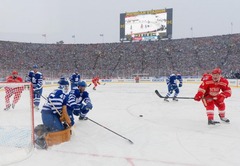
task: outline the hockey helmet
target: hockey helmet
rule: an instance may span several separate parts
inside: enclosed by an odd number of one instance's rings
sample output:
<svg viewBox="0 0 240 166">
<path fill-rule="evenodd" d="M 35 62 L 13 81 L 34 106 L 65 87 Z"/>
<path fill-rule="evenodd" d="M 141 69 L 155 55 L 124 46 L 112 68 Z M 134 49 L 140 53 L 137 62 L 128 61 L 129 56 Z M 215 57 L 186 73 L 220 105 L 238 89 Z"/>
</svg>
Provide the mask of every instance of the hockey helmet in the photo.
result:
<svg viewBox="0 0 240 166">
<path fill-rule="evenodd" d="M 78 83 L 78 86 L 83 87 L 87 87 L 87 85 L 85 81 L 82 81 Z"/>
<path fill-rule="evenodd" d="M 36 69 L 39 67 L 35 64 L 34 66 L 33 64 L 33 68 Z"/>
<path fill-rule="evenodd" d="M 67 78 L 61 77 L 59 81 L 58 82 L 59 85 L 69 85 L 69 82 L 65 79 Z"/>
<path fill-rule="evenodd" d="M 65 93 L 69 92 L 68 91 L 69 87 L 69 82 L 65 79 L 67 78 L 61 77 L 59 81 L 58 80 L 59 88 L 64 90 L 62 91 Z"/>
<path fill-rule="evenodd" d="M 75 74 L 78 74 L 78 68 L 75 68 L 74 71 Z"/>
<path fill-rule="evenodd" d="M 18 75 L 18 73 L 15 69 L 13 72 L 12 70 L 12 75 Z"/>
<path fill-rule="evenodd" d="M 212 70 L 212 74 L 221 74 L 222 72 L 220 68 L 216 68 Z"/>
</svg>

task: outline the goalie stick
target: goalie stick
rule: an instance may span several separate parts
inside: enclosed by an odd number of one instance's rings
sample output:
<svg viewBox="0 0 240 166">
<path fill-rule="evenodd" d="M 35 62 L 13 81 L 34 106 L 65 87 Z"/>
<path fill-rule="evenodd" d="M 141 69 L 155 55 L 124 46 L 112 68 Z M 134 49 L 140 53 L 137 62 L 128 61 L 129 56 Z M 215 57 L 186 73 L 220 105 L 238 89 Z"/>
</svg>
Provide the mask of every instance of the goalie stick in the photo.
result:
<svg viewBox="0 0 240 166">
<path fill-rule="evenodd" d="M 167 98 L 163 96 L 157 91 L 159 90 L 155 90 L 155 93 L 161 98 Z M 176 97 L 179 99 L 194 99 L 194 97 Z M 172 97 L 167 97 L 170 98 L 174 98 Z"/>
</svg>

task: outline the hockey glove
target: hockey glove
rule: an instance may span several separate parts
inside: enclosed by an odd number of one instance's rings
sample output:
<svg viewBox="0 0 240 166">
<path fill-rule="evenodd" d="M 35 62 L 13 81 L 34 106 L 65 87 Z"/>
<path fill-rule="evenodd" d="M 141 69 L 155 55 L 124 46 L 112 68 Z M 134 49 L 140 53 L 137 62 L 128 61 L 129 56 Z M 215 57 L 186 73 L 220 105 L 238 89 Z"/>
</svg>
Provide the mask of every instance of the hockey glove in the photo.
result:
<svg viewBox="0 0 240 166">
<path fill-rule="evenodd" d="M 225 97 L 226 98 L 224 94 L 220 93 L 222 94 L 218 94 L 216 97 L 212 98 L 217 101 L 219 103 L 225 102 L 224 101 Z"/>
<path fill-rule="evenodd" d="M 62 114 L 60 118 L 60 121 L 63 122 L 67 123 L 67 124 L 69 127 L 72 126 L 70 117 L 69 116 L 67 112 L 67 109 L 65 104 L 62 108 Z"/>
<path fill-rule="evenodd" d="M 89 101 L 86 105 L 86 109 L 91 110 L 93 107 L 91 103 Z"/>
<path fill-rule="evenodd" d="M 200 101 L 202 98 L 202 94 L 201 93 L 197 93 L 194 98 L 195 101 Z"/>
</svg>

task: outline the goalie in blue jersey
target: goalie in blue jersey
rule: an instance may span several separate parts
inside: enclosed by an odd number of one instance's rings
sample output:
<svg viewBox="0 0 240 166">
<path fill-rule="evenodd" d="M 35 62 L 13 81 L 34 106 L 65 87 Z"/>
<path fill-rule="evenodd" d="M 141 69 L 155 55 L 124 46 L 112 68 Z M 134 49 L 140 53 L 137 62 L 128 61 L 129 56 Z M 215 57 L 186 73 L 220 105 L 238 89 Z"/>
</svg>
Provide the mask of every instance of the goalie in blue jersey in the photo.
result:
<svg viewBox="0 0 240 166">
<path fill-rule="evenodd" d="M 49 145 L 50 146 L 64 142 L 69 141 L 71 136 L 71 126 L 73 125 L 67 111 L 67 106 L 66 106 L 68 99 L 67 95 L 69 87 L 69 82 L 63 77 L 58 81 L 59 87 L 49 94 L 50 95 L 46 98 L 46 103 L 44 104 L 42 109 L 41 111 L 43 124 L 37 125 L 34 129 L 36 147 L 42 149 L 47 149 Z"/>
<path fill-rule="evenodd" d="M 174 91 L 173 101 L 174 99 L 174 101 L 178 101 L 177 97 L 179 93 L 179 87 L 182 87 L 182 78 L 180 74 L 174 75 L 176 74 L 171 74 L 167 79 L 166 81 L 168 86 L 168 92 L 165 97 L 164 100 L 165 101 L 169 102 L 168 97 L 169 99 L 169 97 L 173 92 Z"/>
<path fill-rule="evenodd" d="M 68 124 L 68 126 L 72 126 L 71 121 L 67 113 L 67 109 L 66 106 L 68 98 L 67 97 L 68 90 L 69 84 L 67 80 L 63 78 L 62 78 L 58 81 L 59 87 L 49 94 L 49 95 L 46 102 L 43 106 L 41 113 L 42 113 L 42 120 L 44 125 L 49 128 L 49 131 L 57 131 L 64 130 L 65 128 L 64 124 L 61 122 L 66 121 L 64 122 Z M 60 118 L 64 117 L 62 115 L 66 116 L 62 119 Z"/>
</svg>

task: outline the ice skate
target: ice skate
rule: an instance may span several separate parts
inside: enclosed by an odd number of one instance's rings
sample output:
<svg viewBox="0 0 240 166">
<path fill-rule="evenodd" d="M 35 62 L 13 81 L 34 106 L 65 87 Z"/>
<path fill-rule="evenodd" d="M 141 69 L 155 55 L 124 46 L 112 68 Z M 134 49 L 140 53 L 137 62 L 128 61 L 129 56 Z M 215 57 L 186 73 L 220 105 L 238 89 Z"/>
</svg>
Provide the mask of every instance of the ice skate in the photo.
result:
<svg viewBox="0 0 240 166">
<path fill-rule="evenodd" d="M 230 120 L 224 117 L 225 118 L 220 118 L 222 122 L 223 121 L 227 123 L 231 122 L 230 121 Z"/>
<path fill-rule="evenodd" d="M 220 122 L 212 120 L 208 120 L 208 125 L 213 125 L 221 123 Z"/>
<path fill-rule="evenodd" d="M 164 101 L 169 102 L 168 98 L 164 98 Z"/>
<path fill-rule="evenodd" d="M 219 116 L 222 122 L 223 121 L 227 123 L 230 123 L 230 120 L 224 117 L 220 117 L 220 114 Z"/>
<path fill-rule="evenodd" d="M 4 111 L 8 111 L 10 109 L 11 105 L 12 104 L 10 104 L 5 107 L 7 108 L 4 108 Z"/>
<path fill-rule="evenodd" d="M 172 101 L 173 100 L 174 101 L 178 101 L 177 97 L 173 97 Z"/>
<path fill-rule="evenodd" d="M 94 88 L 93 86 L 93 90 L 96 90 L 95 86 Z"/>
<path fill-rule="evenodd" d="M 15 104 L 12 104 L 12 108 L 14 109 L 15 108 Z"/>
<path fill-rule="evenodd" d="M 47 149 L 48 147 L 44 137 L 39 137 L 41 138 L 37 138 L 35 141 L 35 145 L 37 149 Z"/>
<path fill-rule="evenodd" d="M 88 118 L 84 116 L 79 116 L 79 120 L 87 120 Z"/>
</svg>

